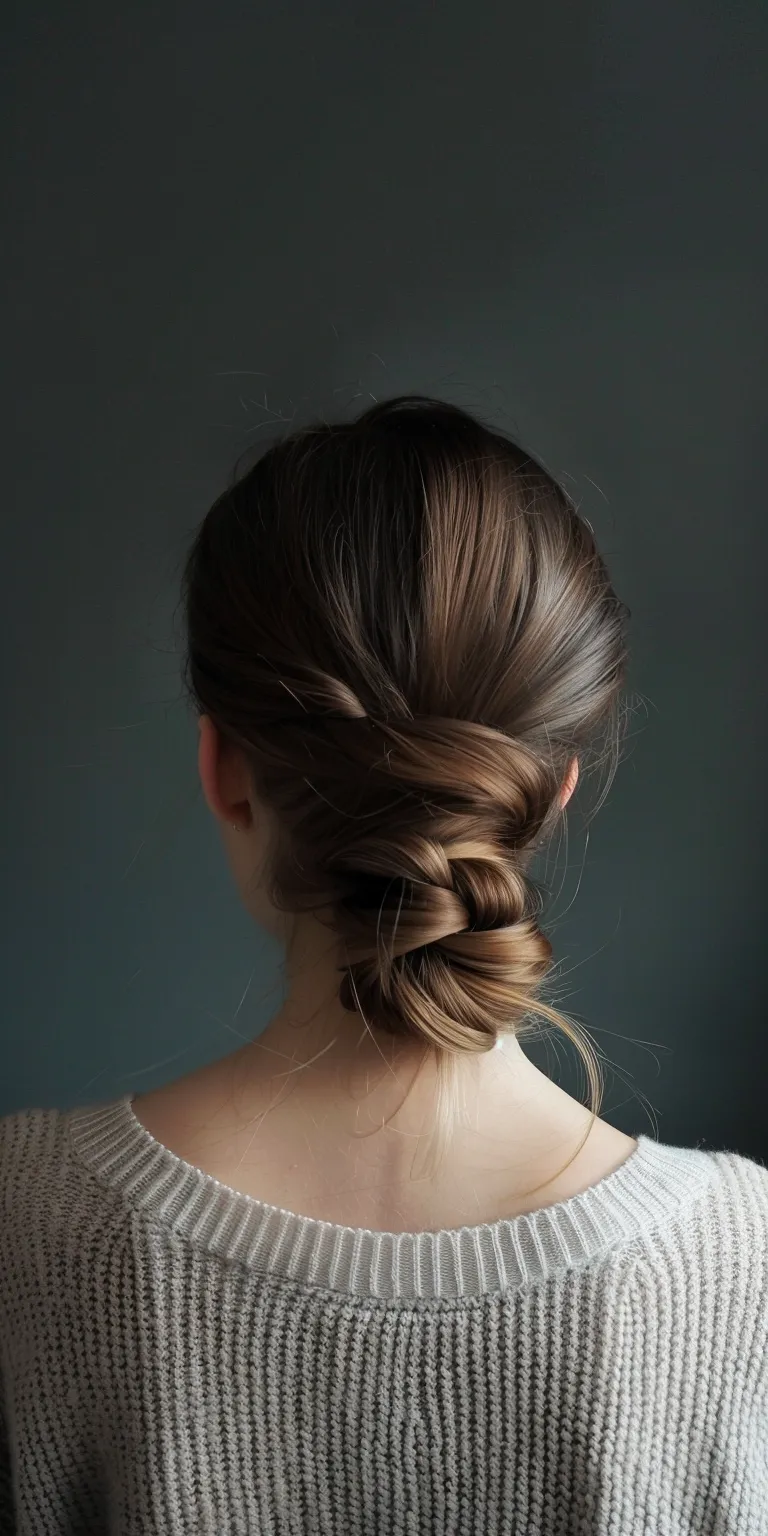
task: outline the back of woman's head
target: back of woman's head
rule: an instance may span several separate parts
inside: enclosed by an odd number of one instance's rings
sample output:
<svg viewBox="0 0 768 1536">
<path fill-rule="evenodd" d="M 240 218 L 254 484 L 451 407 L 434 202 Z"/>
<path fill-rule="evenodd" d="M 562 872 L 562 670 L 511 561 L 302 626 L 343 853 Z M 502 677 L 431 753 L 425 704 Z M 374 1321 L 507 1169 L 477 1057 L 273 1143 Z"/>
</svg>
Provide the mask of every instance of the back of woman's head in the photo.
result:
<svg viewBox="0 0 768 1536">
<path fill-rule="evenodd" d="M 454 406 L 419 396 L 381 402 L 351 423 L 310 425 L 280 440 L 216 500 L 196 536 L 185 574 L 188 682 L 197 707 L 249 755 L 257 795 L 273 810 L 280 835 L 272 863 L 272 901 L 282 911 L 315 911 L 339 936 L 341 1002 L 377 1030 L 420 1035 L 441 1053 L 484 1052 L 533 1011 L 561 1019 L 536 998 L 552 953 L 538 922 L 539 896 L 527 873 L 532 854 L 559 819 L 563 785 L 574 759 L 586 767 L 613 740 L 625 658 L 624 615 L 587 525 L 553 478 L 514 443 Z"/>
</svg>

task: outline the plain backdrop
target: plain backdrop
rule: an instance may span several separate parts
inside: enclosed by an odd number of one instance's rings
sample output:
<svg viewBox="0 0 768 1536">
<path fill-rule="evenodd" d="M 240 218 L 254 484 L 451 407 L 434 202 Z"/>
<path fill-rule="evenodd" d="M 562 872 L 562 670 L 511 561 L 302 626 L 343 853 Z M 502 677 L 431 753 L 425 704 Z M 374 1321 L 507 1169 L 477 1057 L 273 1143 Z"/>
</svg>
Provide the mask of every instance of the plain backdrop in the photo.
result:
<svg viewBox="0 0 768 1536">
<path fill-rule="evenodd" d="M 196 780 L 196 726 L 181 694 L 178 580 L 188 540 L 241 453 L 265 445 L 281 424 L 357 412 L 373 399 L 407 390 L 442 395 L 510 431 L 564 480 L 594 525 L 632 619 L 634 713 L 623 768 L 587 839 L 577 810 L 552 882 L 559 1001 L 586 1023 L 606 1063 L 605 1118 L 671 1142 L 721 1145 L 764 1158 L 765 935 L 766 211 L 768 9 L 757 0 L 525 4 L 510 0 L 333 0 L 104 4 L 42 0 L 6 13 L 2 58 L 3 168 L 2 616 L 4 627 L 1 1110 L 102 1100 L 180 1075 L 256 1033 L 279 1002 L 278 954 L 241 911 Z M 533 1053 L 571 1092 L 586 1092 L 570 1047 L 542 1042 Z"/>
</svg>

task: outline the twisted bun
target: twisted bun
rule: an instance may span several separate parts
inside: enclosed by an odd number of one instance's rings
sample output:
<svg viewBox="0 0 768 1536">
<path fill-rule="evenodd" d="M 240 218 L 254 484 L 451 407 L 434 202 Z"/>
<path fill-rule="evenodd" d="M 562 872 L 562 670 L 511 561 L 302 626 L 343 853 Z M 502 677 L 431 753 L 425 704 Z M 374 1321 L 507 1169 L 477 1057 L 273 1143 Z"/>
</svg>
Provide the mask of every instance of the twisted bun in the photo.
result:
<svg viewBox="0 0 768 1536">
<path fill-rule="evenodd" d="M 539 896 L 524 875 L 524 861 L 547 818 L 558 788 L 551 770 L 496 730 L 464 720 L 413 720 L 319 729 L 313 741 L 313 790 L 325 806 L 343 791 L 347 808 L 344 843 L 309 870 L 309 883 L 324 899 L 348 963 L 340 991 L 341 1001 L 393 1034 L 420 1033 L 436 1047 L 451 1050 L 485 1050 L 524 1012 L 551 959 L 551 946 L 538 927 Z M 307 809 L 315 829 L 310 846 L 327 846 L 328 828 L 317 825 L 325 814 L 315 806 Z"/>
<path fill-rule="evenodd" d="M 198 532 L 185 572 L 189 688 L 196 703 L 250 757 L 256 790 L 275 812 L 280 835 L 272 870 L 272 897 L 278 908 L 318 913 L 338 934 L 341 1001 L 390 1034 L 417 1033 L 442 1053 L 482 1052 L 532 1008 L 558 1019 L 536 996 L 551 959 L 551 946 L 539 927 L 540 899 L 527 871 L 531 856 L 559 816 L 561 788 L 571 763 L 615 741 L 616 708 L 624 667 L 623 610 L 610 585 L 590 529 L 552 477 L 509 439 L 444 402 L 407 397 L 378 405 L 354 422 L 306 427 L 277 443 L 215 502 Z"/>
</svg>

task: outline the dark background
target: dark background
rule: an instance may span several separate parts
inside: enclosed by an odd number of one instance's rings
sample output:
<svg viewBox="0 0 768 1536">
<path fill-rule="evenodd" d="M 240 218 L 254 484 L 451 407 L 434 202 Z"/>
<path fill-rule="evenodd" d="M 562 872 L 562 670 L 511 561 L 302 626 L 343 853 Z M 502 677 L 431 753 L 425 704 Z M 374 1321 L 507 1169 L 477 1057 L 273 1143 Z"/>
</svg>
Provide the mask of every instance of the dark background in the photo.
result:
<svg viewBox="0 0 768 1536">
<path fill-rule="evenodd" d="M 765 690 L 764 686 L 767 194 L 766 6 L 756 3 L 515 4 L 513 0 L 397 0 L 111 6 L 44 0 L 7 20 L 3 54 L 4 174 L 2 615 L 5 627 L 2 1079 L 0 1110 L 102 1099 L 160 1082 L 235 1047 L 266 1020 L 280 995 L 276 952 L 241 911 L 195 777 L 196 728 L 180 694 L 178 576 L 189 537 L 244 448 L 267 442 L 276 422 L 350 412 L 403 389 L 443 395 L 513 432 L 571 487 L 598 533 L 632 618 L 634 712 L 626 762 L 586 846 L 577 815 L 554 909 L 561 1001 L 586 1023 L 608 1063 L 604 1115 L 622 1128 L 764 1156 Z M 568 1046 L 536 1055 L 573 1092 L 586 1088 Z"/>
</svg>

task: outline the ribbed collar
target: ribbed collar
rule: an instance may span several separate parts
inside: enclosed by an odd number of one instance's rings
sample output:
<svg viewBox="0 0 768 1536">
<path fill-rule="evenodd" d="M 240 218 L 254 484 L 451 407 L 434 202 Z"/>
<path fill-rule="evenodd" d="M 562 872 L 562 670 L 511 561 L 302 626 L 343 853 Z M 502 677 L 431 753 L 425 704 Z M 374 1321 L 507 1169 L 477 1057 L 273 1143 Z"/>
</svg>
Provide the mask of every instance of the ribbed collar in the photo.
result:
<svg viewBox="0 0 768 1536">
<path fill-rule="evenodd" d="M 473 1296 L 517 1287 L 581 1265 L 682 1214 L 707 1189 L 717 1170 L 712 1155 L 700 1149 L 666 1146 L 642 1134 L 627 1160 L 597 1184 L 565 1201 L 534 1212 L 473 1227 L 397 1234 L 342 1226 L 283 1210 L 228 1187 L 185 1161 L 155 1139 L 134 1114 L 130 1094 L 110 1103 L 74 1109 L 67 1114 L 74 1151 L 103 1185 L 118 1191 L 131 1206 L 197 1247 L 261 1272 L 343 1292 L 398 1299 Z"/>
</svg>

